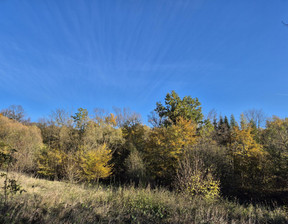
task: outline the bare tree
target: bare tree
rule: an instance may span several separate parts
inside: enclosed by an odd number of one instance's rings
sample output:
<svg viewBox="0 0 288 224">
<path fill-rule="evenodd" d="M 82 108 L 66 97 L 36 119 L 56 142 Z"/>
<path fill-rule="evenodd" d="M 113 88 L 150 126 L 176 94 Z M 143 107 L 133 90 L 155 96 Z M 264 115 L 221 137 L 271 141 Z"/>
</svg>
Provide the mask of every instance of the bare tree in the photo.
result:
<svg viewBox="0 0 288 224">
<path fill-rule="evenodd" d="M 51 112 L 50 116 L 51 120 L 55 125 L 60 127 L 65 126 L 70 127 L 68 126 L 72 126 L 73 121 L 71 117 L 71 113 L 68 112 L 64 109 L 57 108 L 59 109 L 55 109 L 57 110 Z"/>
<path fill-rule="evenodd" d="M 153 110 L 150 114 L 149 116 L 148 114 L 148 122 L 154 127 L 159 127 L 162 123 L 163 125 L 164 120 L 163 122 L 163 118 L 162 118 L 154 111 Z"/>
<path fill-rule="evenodd" d="M 262 127 L 265 123 L 266 117 L 262 109 L 251 109 L 246 111 L 245 110 L 244 115 L 248 122 L 253 122 L 256 126 L 258 129 Z"/>
<path fill-rule="evenodd" d="M 20 105 L 12 105 L 5 109 L 2 109 L 0 112 L 0 113 L 4 116 L 17 121 L 20 122 L 25 123 L 29 123 L 30 121 L 30 119 L 25 119 L 26 115 L 24 110 L 22 106 Z"/>
<path fill-rule="evenodd" d="M 203 160 L 200 156 L 198 152 L 193 150 L 189 150 L 185 152 L 185 155 L 182 160 L 179 161 L 179 167 L 177 171 L 176 176 L 175 184 L 178 189 L 184 193 L 188 193 L 188 196 L 193 196 L 197 195 L 206 197 L 208 199 L 213 199 L 218 197 L 220 188 L 219 183 L 214 177 L 211 171 L 212 167 L 206 167 Z"/>
<path fill-rule="evenodd" d="M 117 117 L 117 126 L 122 127 L 125 125 L 132 126 L 141 123 L 141 115 L 137 113 L 132 111 L 128 108 L 123 108 L 123 109 L 115 107 L 112 109 L 114 110 Z"/>
<path fill-rule="evenodd" d="M 205 119 L 207 119 L 211 121 L 212 123 L 213 121 L 213 120 L 217 119 L 217 113 L 216 109 L 212 109 L 212 111 L 211 109 L 205 117 Z"/>
</svg>

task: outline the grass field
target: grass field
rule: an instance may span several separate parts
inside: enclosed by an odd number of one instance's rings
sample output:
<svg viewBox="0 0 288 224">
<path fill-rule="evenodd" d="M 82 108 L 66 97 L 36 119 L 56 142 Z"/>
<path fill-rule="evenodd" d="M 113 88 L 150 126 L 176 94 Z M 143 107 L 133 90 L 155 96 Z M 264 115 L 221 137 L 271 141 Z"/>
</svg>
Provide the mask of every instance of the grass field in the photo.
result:
<svg viewBox="0 0 288 224">
<path fill-rule="evenodd" d="M 90 186 L 82 184 L 76 184 L 32 178 L 25 175 L 14 173 L 13 175 L 27 192 L 21 194 L 9 195 L 8 202 L 6 206 L 1 201 L 0 223 L 90 223 L 214 223 L 288 223 L 288 210 L 284 207 L 275 207 L 244 205 L 222 199 L 214 201 L 207 201 L 200 198 L 193 198 L 163 189 L 152 189 L 148 188 L 142 189 L 127 186 L 125 187 Z M 1 195 L 3 200 L 3 189 L 1 189 Z M 3 179 L 1 179 L 1 188 L 3 185 Z"/>
</svg>

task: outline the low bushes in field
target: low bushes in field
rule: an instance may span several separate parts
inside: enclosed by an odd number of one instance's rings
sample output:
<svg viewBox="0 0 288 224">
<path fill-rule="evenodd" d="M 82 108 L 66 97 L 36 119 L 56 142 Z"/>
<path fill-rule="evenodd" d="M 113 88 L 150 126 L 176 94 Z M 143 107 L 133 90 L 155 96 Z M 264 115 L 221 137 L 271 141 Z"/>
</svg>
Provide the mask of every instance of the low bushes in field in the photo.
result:
<svg viewBox="0 0 288 224">
<path fill-rule="evenodd" d="M 99 185 L 75 184 L 53 181 L 42 180 L 16 174 L 11 175 L 19 181 L 27 192 L 21 194 L 17 194 L 10 198 L 6 206 L 1 203 L 0 223 L 93 223 L 204 223 L 284 223 L 288 222 L 287 208 L 274 206 L 276 207 L 249 204 L 245 205 L 221 199 L 211 201 L 198 196 L 188 197 L 184 194 L 172 192 L 161 188 L 157 189 L 144 188 L 103 186 Z"/>
</svg>

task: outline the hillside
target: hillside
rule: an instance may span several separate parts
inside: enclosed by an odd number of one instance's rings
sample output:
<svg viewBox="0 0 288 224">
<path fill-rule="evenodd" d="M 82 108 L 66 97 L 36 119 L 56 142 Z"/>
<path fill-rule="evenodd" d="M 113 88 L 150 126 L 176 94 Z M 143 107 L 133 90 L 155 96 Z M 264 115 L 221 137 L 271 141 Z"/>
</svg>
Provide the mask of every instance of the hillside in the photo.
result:
<svg viewBox="0 0 288 224">
<path fill-rule="evenodd" d="M 246 206 L 220 199 L 215 201 L 206 201 L 197 197 L 191 198 L 176 194 L 163 189 L 139 189 L 132 187 L 124 187 L 114 188 L 110 187 L 74 184 L 33 178 L 22 174 L 13 173 L 10 177 L 14 177 L 26 191 L 21 194 L 18 193 L 14 196 L 10 195 L 8 199 L 8 203 L 5 208 L 1 202 L 0 223 L 288 223 L 287 209 L 279 207 L 274 209 L 266 207 L 249 205 Z M 3 185 L 3 177 L 1 180 L 1 188 Z M 1 196 L 3 196 L 3 190 L 1 190 Z"/>
</svg>

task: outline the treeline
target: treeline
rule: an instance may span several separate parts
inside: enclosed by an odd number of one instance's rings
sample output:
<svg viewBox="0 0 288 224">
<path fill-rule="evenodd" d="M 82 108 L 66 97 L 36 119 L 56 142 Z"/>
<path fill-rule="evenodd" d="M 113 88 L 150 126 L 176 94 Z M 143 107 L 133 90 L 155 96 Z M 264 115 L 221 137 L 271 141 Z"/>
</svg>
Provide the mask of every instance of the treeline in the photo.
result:
<svg viewBox="0 0 288 224">
<path fill-rule="evenodd" d="M 185 193 L 189 196 L 199 195 L 209 199 L 215 199 L 221 195 L 229 197 L 236 197 L 250 200 L 251 198 L 280 200 L 287 193 L 288 175 L 288 118 L 283 119 L 276 117 L 266 119 L 261 110 L 251 110 L 241 115 L 239 125 L 233 115 L 226 117 L 209 116 L 204 118 L 200 102 L 195 98 L 188 96 L 181 98 L 173 91 L 165 96 L 165 104 L 157 103 L 154 111 L 149 118 L 151 127 L 144 125 L 141 120 L 140 115 L 124 109 L 116 109 L 114 114 L 108 114 L 100 110 L 96 110 L 90 115 L 86 109 L 80 108 L 73 115 L 62 109 L 55 110 L 48 118 L 44 118 L 35 123 L 26 118 L 23 108 L 19 106 L 12 106 L 1 111 L 0 122 L 0 139 L 1 155 L 8 154 L 10 149 L 15 149 L 14 156 L 17 161 L 12 165 L 15 171 L 28 173 L 53 180 L 64 180 L 72 182 L 88 182 L 92 183 L 100 181 L 115 184 L 123 184 L 132 183 L 136 186 L 164 186 L 170 189 Z"/>
</svg>

